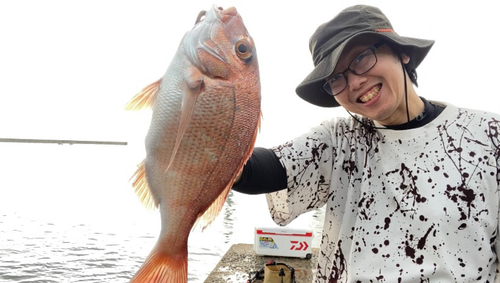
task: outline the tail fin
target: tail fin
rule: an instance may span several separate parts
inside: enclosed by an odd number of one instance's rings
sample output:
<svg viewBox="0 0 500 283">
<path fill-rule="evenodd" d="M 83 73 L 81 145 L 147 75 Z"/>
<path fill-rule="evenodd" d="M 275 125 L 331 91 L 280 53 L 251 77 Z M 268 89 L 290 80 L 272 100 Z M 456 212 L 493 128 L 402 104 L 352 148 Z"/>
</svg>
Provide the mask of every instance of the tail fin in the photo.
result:
<svg viewBox="0 0 500 283">
<path fill-rule="evenodd" d="M 145 262 L 130 281 L 130 283 L 187 283 L 187 249 L 181 254 L 176 254 L 175 256 L 169 255 L 163 252 L 156 245 L 155 247 Z"/>
</svg>

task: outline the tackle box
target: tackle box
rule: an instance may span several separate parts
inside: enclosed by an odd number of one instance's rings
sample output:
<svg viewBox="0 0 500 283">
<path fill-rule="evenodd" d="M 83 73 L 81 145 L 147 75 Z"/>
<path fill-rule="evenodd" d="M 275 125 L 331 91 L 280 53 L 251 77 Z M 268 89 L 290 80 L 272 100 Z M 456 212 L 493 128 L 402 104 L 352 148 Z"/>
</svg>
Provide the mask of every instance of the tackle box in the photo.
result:
<svg viewBox="0 0 500 283">
<path fill-rule="evenodd" d="M 310 259 L 312 255 L 311 252 L 311 244 L 313 236 L 313 230 L 278 228 L 255 228 L 254 250 L 258 255 L 292 257 L 305 258 Z"/>
</svg>

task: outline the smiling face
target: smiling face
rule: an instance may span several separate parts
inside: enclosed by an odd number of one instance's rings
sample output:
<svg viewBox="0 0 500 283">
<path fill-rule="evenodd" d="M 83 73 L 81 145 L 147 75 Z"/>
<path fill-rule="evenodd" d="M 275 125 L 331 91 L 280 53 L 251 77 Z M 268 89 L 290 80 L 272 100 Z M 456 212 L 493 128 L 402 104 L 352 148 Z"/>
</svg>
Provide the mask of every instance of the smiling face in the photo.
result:
<svg viewBox="0 0 500 283">
<path fill-rule="evenodd" d="M 405 92 L 403 68 L 400 60 L 387 44 L 383 44 L 375 50 L 377 62 L 370 70 L 363 74 L 357 75 L 349 70 L 344 72 L 347 82 L 346 88 L 335 97 L 338 103 L 350 112 L 356 113 L 376 121 L 384 125 L 397 125 L 407 122 L 407 112 L 405 98 Z M 369 47 L 379 42 L 380 38 L 368 37 L 361 37 L 352 40 L 345 48 L 339 59 L 337 66 L 332 74 L 340 73 L 347 69 L 353 60 L 357 60 L 359 55 Z M 411 119 L 423 110 L 423 104 L 417 95 L 407 75 L 406 77 Z M 407 64 L 411 58 L 403 54 L 401 58 L 403 64 Z"/>
</svg>

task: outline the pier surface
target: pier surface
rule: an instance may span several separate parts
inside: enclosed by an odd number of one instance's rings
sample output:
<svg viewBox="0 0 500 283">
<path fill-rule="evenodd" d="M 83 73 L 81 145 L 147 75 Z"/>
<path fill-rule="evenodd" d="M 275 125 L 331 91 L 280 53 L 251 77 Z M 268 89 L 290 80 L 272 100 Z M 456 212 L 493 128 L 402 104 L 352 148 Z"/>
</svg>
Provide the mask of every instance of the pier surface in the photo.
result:
<svg viewBox="0 0 500 283">
<path fill-rule="evenodd" d="M 273 260 L 278 263 L 285 263 L 295 269 L 296 279 L 297 283 L 304 283 L 312 282 L 313 276 L 317 261 L 318 249 L 313 247 L 312 252 L 312 259 L 307 259 L 287 257 L 265 256 L 259 256 L 254 252 L 252 244 L 235 244 L 229 249 L 208 277 L 205 281 L 205 283 L 237 283 L 246 282 L 249 278 L 249 273 L 261 269 L 269 260 Z M 255 281 L 255 283 L 260 283 L 263 281 Z"/>
</svg>

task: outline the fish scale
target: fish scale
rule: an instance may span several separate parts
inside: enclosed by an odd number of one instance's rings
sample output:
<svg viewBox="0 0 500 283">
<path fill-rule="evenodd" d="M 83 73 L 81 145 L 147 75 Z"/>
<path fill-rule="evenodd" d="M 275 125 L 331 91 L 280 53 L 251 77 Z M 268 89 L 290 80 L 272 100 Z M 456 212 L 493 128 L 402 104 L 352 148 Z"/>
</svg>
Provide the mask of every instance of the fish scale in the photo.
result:
<svg viewBox="0 0 500 283">
<path fill-rule="evenodd" d="M 161 79 L 145 88 L 127 105 L 127 109 L 140 109 L 152 107 L 153 113 L 149 130 L 146 137 L 146 159 L 140 164 L 134 176 L 133 186 L 142 202 L 147 206 L 157 206 L 161 215 L 161 230 L 156 245 L 130 282 L 187 282 L 188 236 L 196 224 L 204 228 L 215 219 L 222 207 L 233 182 L 252 152 L 260 123 L 260 82 L 257 58 L 254 43 L 235 8 L 221 9 L 215 7 L 205 12 L 205 17 L 196 23 L 192 30 L 187 32 L 165 74 Z"/>
</svg>

